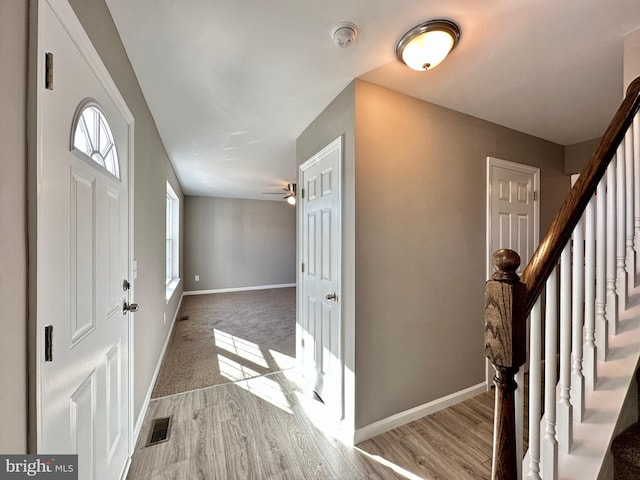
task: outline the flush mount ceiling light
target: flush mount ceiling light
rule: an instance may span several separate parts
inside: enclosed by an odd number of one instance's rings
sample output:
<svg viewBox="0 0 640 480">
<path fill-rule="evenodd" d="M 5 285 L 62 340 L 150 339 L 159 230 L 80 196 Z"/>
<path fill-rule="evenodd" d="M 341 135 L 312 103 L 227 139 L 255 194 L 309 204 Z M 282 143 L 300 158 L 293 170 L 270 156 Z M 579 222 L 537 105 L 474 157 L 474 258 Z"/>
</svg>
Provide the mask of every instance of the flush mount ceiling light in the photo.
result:
<svg viewBox="0 0 640 480">
<path fill-rule="evenodd" d="M 457 25 L 449 20 L 438 19 L 428 21 L 416 26 L 404 34 L 396 46 L 396 54 L 399 59 L 411 68 L 417 71 L 426 71 L 432 69 L 444 60 L 449 53 L 457 45 L 460 35 L 460 31 Z"/>
</svg>

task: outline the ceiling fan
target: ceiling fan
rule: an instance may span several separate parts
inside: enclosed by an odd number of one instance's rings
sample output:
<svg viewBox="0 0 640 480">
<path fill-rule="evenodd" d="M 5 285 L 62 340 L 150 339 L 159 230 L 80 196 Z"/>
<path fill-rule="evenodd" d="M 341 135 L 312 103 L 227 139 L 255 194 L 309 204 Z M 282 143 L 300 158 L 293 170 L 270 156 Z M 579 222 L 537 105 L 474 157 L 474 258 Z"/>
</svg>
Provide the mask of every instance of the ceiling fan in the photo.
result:
<svg viewBox="0 0 640 480">
<path fill-rule="evenodd" d="M 296 183 L 288 183 L 286 188 L 282 188 L 283 191 L 286 192 L 282 199 L 285 200 L 291 205 L 296 205 Z M 261 192 L 261 194 L 269 194 L 282 195 L 281 193 L 275 192 Z"/>
</svg>

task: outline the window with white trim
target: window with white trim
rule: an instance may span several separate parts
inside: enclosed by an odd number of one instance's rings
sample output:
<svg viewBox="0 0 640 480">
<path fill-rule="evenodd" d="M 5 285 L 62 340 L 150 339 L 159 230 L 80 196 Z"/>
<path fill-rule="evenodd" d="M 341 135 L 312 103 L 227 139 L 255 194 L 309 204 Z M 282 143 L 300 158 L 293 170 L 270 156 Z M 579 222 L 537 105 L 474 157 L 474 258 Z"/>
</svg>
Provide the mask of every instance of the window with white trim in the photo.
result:
<svg viewBox="0 0 640 480">
<path fill-rule="evenodd" d="M 167 292 L 166 293 L 166 299 L 168 300 L 175 289 L 180 279 L 179 276 L 179 198 L 169 183 L 167 181 L 166 190 L 166 264 L 165 268 L 166 272 L 165 276 Z"/>
<path fill-rule="evenodd" d="M 118 156 L 111 128 L 105 115 L 99 107 L 99 106 L 91 102 L 88 103 L 84 102 L 78 110 L 74 119 L 72 145 L 72 150 L 89 159 L 105 169 L 119 180 L 120 174 Z"/>
</svg>

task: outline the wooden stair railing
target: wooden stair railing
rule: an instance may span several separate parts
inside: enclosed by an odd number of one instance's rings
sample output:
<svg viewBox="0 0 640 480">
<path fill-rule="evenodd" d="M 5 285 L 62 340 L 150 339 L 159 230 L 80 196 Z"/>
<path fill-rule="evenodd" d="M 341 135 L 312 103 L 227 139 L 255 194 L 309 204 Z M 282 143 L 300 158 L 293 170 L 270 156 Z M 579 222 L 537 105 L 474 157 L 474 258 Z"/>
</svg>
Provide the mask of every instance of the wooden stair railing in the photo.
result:
<svg viewBox="0 0 640 480">
<path fill-rule="evenodd" d="M 497 372 L 494 381 L 496 389 L 495 402 L 492 480 L 517 480 L 517 466 L 516 443 L 514 395 L 516 387 L 514 376 L 526 360 L 526 320 L 560 258 L 562 253 L 600 182 L 640 107 L 640 76 L 628 86 L 626 96 L 602 137 L 599 144 L 559 211 L 519 279 L 515 272 L 521 262 L 517 253 L 510 250 L 499 250 L 491 257 L 497 270 L 485 286 L 485 355 L 491 362 Z"/>
<path fill-rule="evenodd" d="M 611 121 L 594 153 L 577 180 L 541 242 L 524 270 L 521 280 L 526 286 L 525 318 L 528 316 L 546 281 L 557 262 L 563 249 L 570 237 L 572 232 L 580 219 L 588 203 L 595 193 L 598 185 L 624 136 L 640 107 L 640 77 L 637 77 L 629 86 L 624 100 Z"/>
</svg>

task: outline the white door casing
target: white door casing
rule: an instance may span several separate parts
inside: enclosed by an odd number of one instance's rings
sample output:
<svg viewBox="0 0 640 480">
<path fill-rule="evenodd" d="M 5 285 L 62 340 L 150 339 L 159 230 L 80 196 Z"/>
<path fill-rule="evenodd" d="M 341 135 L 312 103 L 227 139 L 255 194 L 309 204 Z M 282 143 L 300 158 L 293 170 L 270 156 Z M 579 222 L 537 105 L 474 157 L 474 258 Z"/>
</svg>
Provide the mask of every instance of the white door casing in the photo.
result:
<svg viewBox="0 0 640 480">
<path fill-rule="evenodd" d="M 299 167 L 299 183 L 305 192 L 301 196 L 299 210 L 299 222 L 301 245 L 301 267 L 299 291 L 299 310 L 297 332 L 298 356 L 308 385 L 323 399 L 331 422 L 337 425 L 343 417 L 344 410 L 342 326 L 341 303 L 341 193 L 342 137 L 339 137 Z"/>
<path fill-rule="evenodd" d="M 67 2 L 63 0 L 38 0 L 37 161 L 36 337 L 37 349 L 37 450 L 44 454 L 79 453 L 79 479 L 119 479 L 126 467 L 132 448 L 132 421 L 131 403 L 132 314 L 123 314 L 123 305 L 133 293 L 123 287 L 124 279 L 130 279 L 130 189 L 133 143 L 133 117 Z M 86 157 L 72 150 L 72 125 L 78 109 L 89 104 L 98 106 L 110 123 L 119 159 L 120 180 Z M 53 89 L 45 88 L 45 56 L 49 52 L 53 57 Z M 52 361 L 45 359 L 45 327 L 52 327 Z"/>
<path fill-rule="evenodd" d="M 508 248 L 517 252 L 521 258 L 520 274 L 531 257 L 539 241 L 539 201 L 535 197 L 539 191 L 539 172 L 538 168 L 489 157 L 487 157 L 487 254 L 487 279 L 494 271 L 490 258 L 492 253 L 500 248 Z"/>
</svg>

